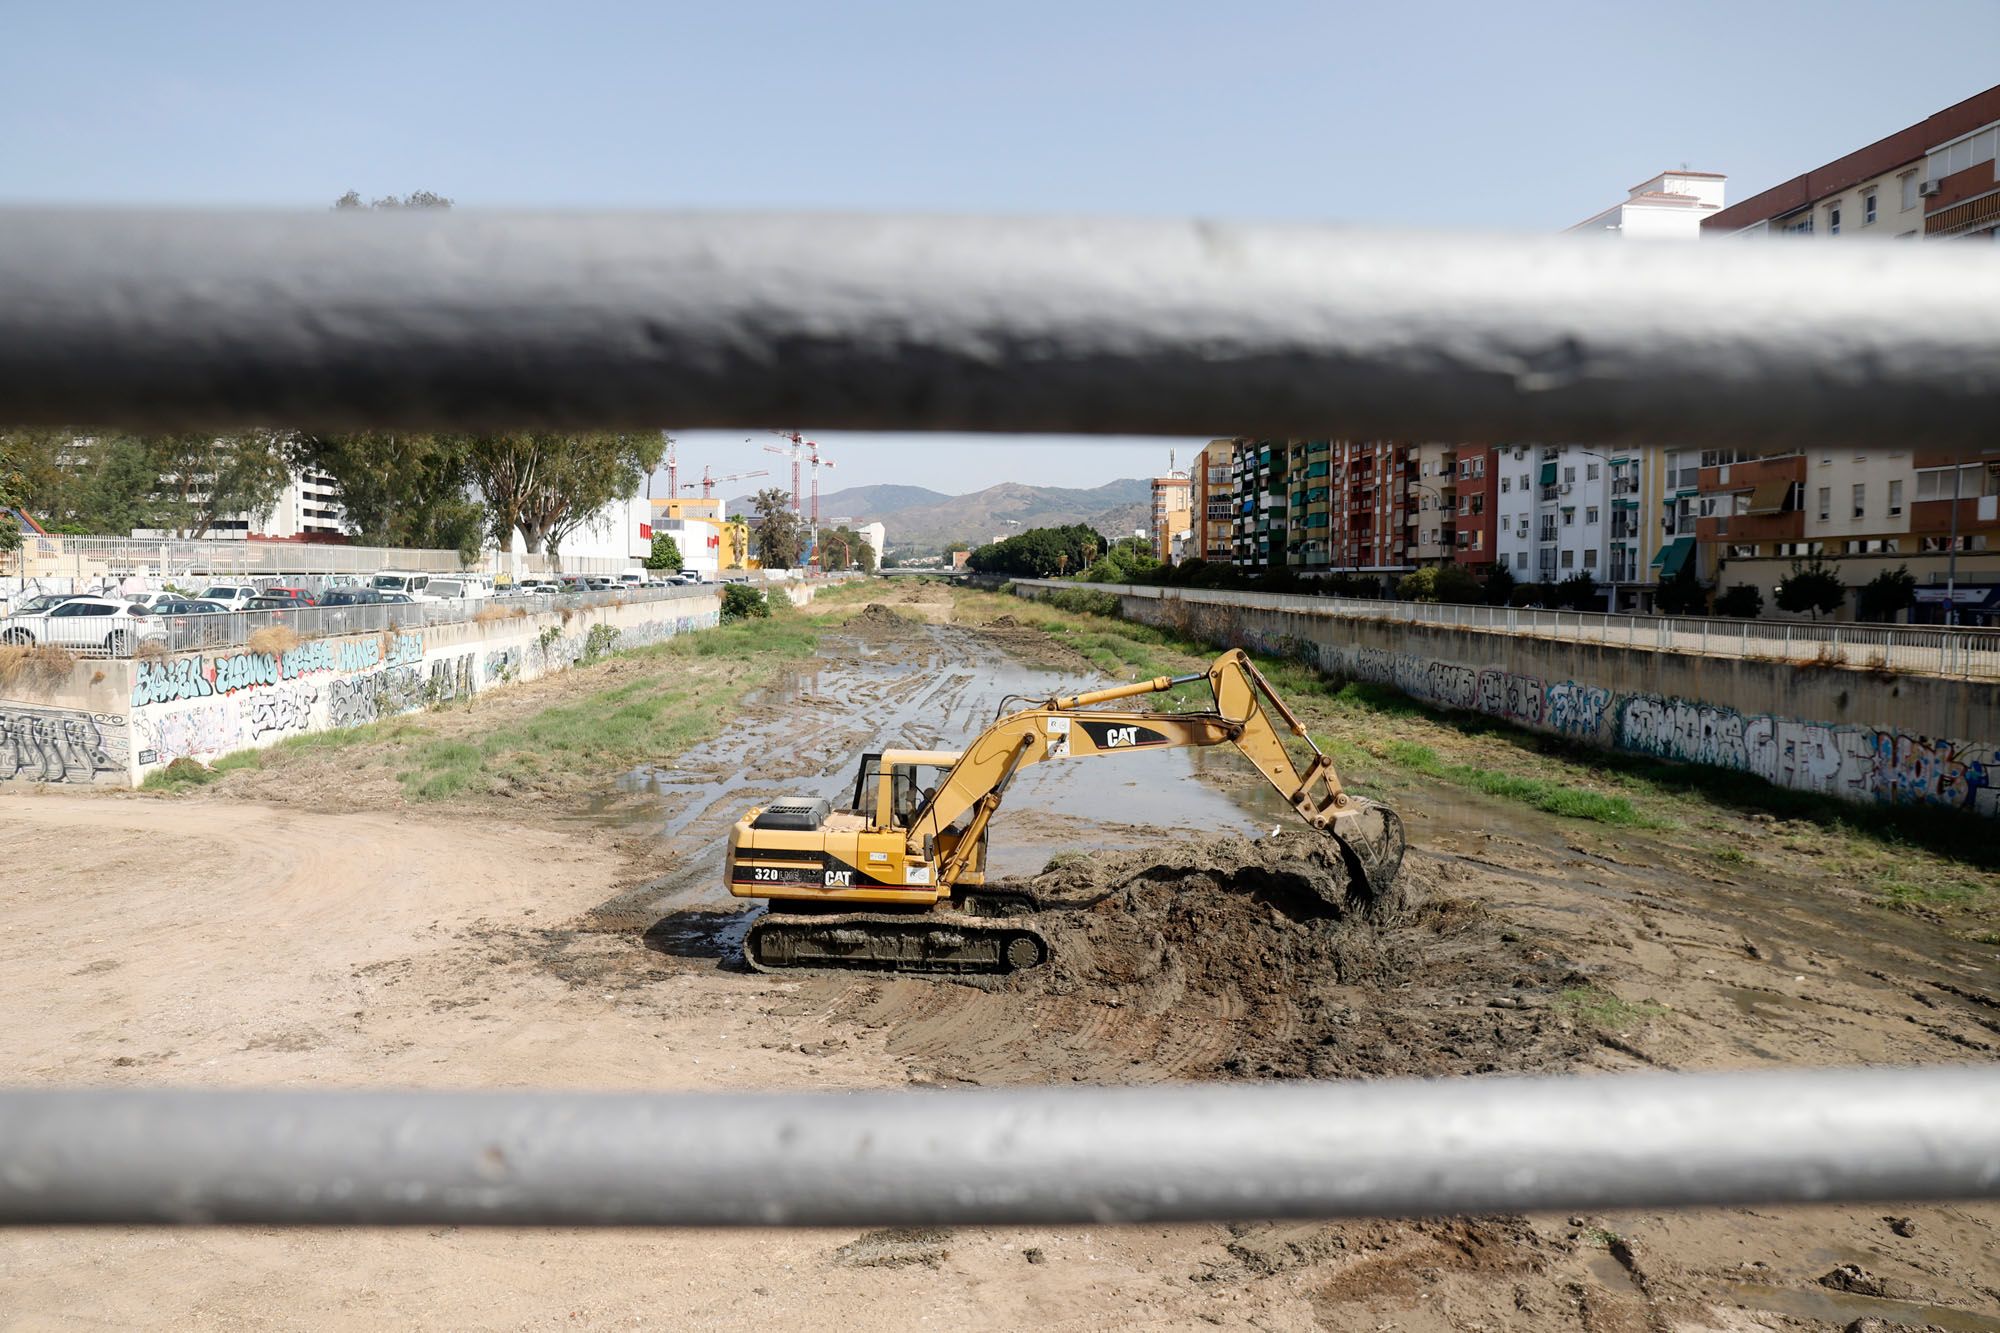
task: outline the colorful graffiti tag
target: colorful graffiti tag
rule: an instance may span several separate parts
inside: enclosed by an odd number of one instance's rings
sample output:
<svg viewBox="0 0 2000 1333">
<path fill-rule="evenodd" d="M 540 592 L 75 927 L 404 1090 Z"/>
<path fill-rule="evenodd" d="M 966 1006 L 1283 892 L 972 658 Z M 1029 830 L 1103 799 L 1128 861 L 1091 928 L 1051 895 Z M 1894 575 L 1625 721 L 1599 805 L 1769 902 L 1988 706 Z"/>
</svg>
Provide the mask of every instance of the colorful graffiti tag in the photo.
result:
<svg viewBox="0 0 2000 1333">
<path fill-rule="evenodd" d="M 424 655 L 421 635 L 404 634 L 353 640 L 314 640 L 279 654 L 245 652 L 210 658 L 201 656 L 136 663 L 131 703 L 134 707 L 234 693 L 324 673 L 365 671 L 380 665 L 397 666 L 418 662 Z"/>
</svg>

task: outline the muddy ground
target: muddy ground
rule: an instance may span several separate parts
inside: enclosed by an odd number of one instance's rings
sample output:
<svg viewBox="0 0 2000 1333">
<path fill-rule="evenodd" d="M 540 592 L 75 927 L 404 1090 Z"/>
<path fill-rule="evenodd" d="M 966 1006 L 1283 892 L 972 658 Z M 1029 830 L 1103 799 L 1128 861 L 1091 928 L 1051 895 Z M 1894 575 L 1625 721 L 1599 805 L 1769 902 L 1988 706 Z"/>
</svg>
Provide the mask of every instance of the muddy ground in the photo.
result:
<svg viewBox="0 0 2000 1333">
<path fill-rule="evenodd" d="M 593 800 L 514 793 L 413 806 L 358 753 L 330 753 L 170 799 L 7 790 L 0 803 L 16 870 L 1 887 L 0 1056 L 24 1083 L 532 1086 L 676 1089 L 826 1088 L 1990 1060 L 2000 1034 L 1994 950 L 1816 884 L 1812 833 L 1729 812 L 1719 829 L 1608 829 L 1413 780 L 1396 786 L 1414 843 L 1401 898 L 1368 911 L 1320 906 L 1338 867 L 1284 826 L 1285 812 L 1230 755 L 1153 754 L 1027 770 L 995 825 L 995 868 L 1070 906 L 1046 918 L 1059 961 L 1007 982 L 749 974 L 734 958 L 747 907 L 720 888 L 718 836 L 743 807 L 776 793 L 845 796 L 861 749 L 954 745 L 989 720 L 1004 695 L 1092 683 L 1092 669 L 1071 647 L 930 588 L 899 587 L 827 634 L 819 659 L 747 704 L 722 736 L 606 782 Z M 914 1232 L 79 1231 L 0 1236 L 0 1322 L 6 1326 L 691 1327 L 982 1326 L 1664 1330 L 1843 1327 L 1859 1319 L 2000 1330 L 2000 1208 L 1903 1206 L 1487 1218 L 1413 1222 Z M 594 686 L 580 672 L 503 705 L 517 712 Z M 1697 845 L 1716 838 L 1758 850 L 1754 860 L 1720 866 Z"/>
</svg>

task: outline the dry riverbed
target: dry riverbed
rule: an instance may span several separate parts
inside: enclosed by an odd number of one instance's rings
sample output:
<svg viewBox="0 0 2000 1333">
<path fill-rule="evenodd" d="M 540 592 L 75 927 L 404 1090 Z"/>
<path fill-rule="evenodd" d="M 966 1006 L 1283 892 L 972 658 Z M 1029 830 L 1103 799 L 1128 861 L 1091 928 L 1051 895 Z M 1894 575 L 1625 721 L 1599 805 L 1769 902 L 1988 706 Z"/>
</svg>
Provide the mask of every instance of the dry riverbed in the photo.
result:
<svg viewBox="0 0 2000 1333">
<path fill-rule="evenodd" d="M 952 746 L 985 724 L 1003 694 L 1085 684 L 1117 666 L 1118 628 L 935 587 L 874 585 L 820 602 L 820 651 L 642 654 L 511 689 L 342 744 L 300 748 L 168 797 L 6 791 L 0 809 L 14 855 L 0 940 L 0 1057 L 28 1084 L 508 1087 L 731 1090 L 1985 1061 L 2000 1041 L 2000 982 L 1977 916 L 1900 910 L 1875 889 L 1890 851 L 1862 836 L 1747 809 L 1699 808 L 1435 719 L 1307 701 L 1309 720 L 1409 822 L 1414 846 L 1402 895 L 1369 911 L 1324 912 L 1306 887 L 1339 871 L 1300 835 L 1267 836 L 1286 816 L 1230 758 L 1179 753 L 1029 770 L 995 825 L 996 868 L 1069 905 L 1049 920 L 1059 960 L 1006 983 L 744 972 L 732 956 L 746 907 L 720 888 L 718 837 L 741 808 L 776 793 L 841 794 L 863 748 Z M 1310 1224 L 915 1232 L 71 1231 L 0 1236 L 0 1325 L 230 1327 L 1176 1327 L 1663 1330 L 1844 1327 L 1854 1319 L 2000 1329 L 2000 1208 L 1897 1206 Z M 1564 817 L 1411 762 L 1399 745 L 1632 802 L 1636 824 Z M 1932 850 L 1916 863 L 1989 893 L 1989 877 Z M 585 725 L 624 708 L 630 726 Z"/>
</svg>

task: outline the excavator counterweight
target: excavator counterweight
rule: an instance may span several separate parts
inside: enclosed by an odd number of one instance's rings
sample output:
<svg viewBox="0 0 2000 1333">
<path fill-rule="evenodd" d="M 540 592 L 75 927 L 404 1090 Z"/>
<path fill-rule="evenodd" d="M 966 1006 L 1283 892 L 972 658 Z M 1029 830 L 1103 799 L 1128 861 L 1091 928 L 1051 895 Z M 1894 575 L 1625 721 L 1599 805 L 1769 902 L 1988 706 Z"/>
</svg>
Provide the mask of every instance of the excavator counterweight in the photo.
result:
<svg viewBox="0 0 2000 1333">
<path fill-rule="evenodd" d="M 1343 900 L 1326 904 L 1334 913 L 1365 906 L 1389 891 L 1400 871 L 1406 842 L 1400 819 L 1387 807 L 1345 791 L 1331 763 L 1243 651 L 1224 652 L 1204 674 L 1167 677 L 1026 704 L 1001 716 L 960 751 L 886 751 L 863 756 L 847 808 L 837 810 L 825 799 L 787 799 L 751 810 L 732 828 L 725 863 L 725 882 L 735 896 L 770 899 L 771 907 L 745 934 L 745 959 L 754 968 L 833 967 L 900 971 L 1001 973 L 1038 965 L 1048 957 L 1047 943 L 1032 921 L 1033 903 L 985 889 L 986 848 L 992 820 L 1019 771 L 1034 763 L 1186 747 L 1234 744 L 1306 822 L 1335 841 L 1349 873 Z M 1182 712 L 1138 711 L 1106 706 L 1203 680 L 1211 686 L 1212 708 Z"/>
</svg>

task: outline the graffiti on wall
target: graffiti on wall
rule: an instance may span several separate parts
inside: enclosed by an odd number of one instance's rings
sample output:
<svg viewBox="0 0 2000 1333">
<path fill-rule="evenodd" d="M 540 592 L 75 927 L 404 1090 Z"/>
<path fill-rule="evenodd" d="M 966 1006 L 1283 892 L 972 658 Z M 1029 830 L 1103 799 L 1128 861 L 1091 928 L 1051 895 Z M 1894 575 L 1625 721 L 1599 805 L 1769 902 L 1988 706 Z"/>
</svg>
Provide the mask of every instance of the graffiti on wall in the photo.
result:
<svg viewBox="0 0 2000 1333">
<path fill-rule="evenodd" d="M 423 638 L 418 634 L 382 635 L 363 639 L 309 641 L 282 653 L 242 652 L 212 657 L 200 655 L 168 660 L 141 660 L 136 663 L 131 703 L 135 707 L 236 693 L 326 673 L 354 673 L 383 665 L 394 667 L 422 660 Z"/>
<path fill-rule="evenodd" d="M 361 639 L 310 641 L 280 654 L 240 652 L 135 662 L 132 722 L 141 767 L 163 765 L 177 758 L 211 759 L 235 750 L 317 730 L 348 728 L 474 695 L 480 688 L 567 668 L 611 650 L 643 646 L 719 623 L 716 610 L 613 628 L 601 624 L 575 634 L 553 625 L 531 640 L 488 648 L 473 642 L 460 651 L 426 657 L 424 636 L 384 634 Z M 109 750 L 118 769 L 124 768 L 125 717 L 115 720 L 120 742 Z M 34 744 L 36 772 L 47 766 L 44 742 Z M 66 759 L 63 771 L 73 770 L 75 759 Z"/>
<path fill-rule="evenodd" d="M 123 775 L 127 768 L 127 721 L 124 715 L 96 714 L 78 710 L 40 707 L 0 700 L 0 781 L 88 784 L 98 781 L 101 775 Z"/>
<path fill-rule="evenodd" d="M 1444 707 L 1476 711 L 1573 738 L 1661 758 L 1749 772 L 1776 784 L 1864 802 L 1937 804 L 2000 817 L 2000 747 L 1868 726 L 1825 724 L 1653 694 L 1615 695 L 1604 687 L 1571 680 L 1546 681 L 1531 675 L 1357 644 L 1325 641 L 1323 630 L 1313 658 L 1324 672 L 1392 686 L 1413 698 Z M 1256 627 L 1241 607 L 1215 608 L 1212 618 L 1192 613 L 1175 599 L 1127 599 L 1127 615 L 1166 622 L 1215 642 L 1277 652 L 1298 640 Z M 1269 622 L 1288 623 L 1283 613 L 1271 612 Z"/>
</svg>

